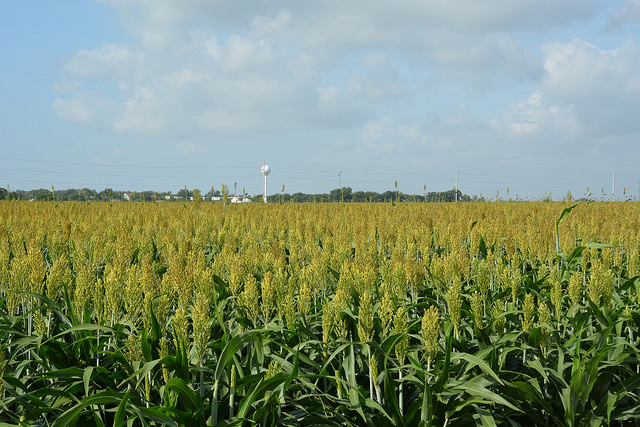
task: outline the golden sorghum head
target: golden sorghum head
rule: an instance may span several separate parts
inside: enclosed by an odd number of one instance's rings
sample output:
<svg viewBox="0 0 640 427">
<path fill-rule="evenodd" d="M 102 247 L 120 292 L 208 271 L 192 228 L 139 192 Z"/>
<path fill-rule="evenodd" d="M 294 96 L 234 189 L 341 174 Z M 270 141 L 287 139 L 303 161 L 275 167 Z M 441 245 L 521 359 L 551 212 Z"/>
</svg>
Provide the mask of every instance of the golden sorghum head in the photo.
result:
<svg viewBox="0 0 640 427">
<path fill-rule="evenodd" d="M 520 268 L 509 268 L 510 274 L 510 283 L 512 291 L 512 301 L 517 305 L 517 297 L 518 293 L 522 280 L 522 274 Z"/>
<path fill-rule="evenodd" d="M 396 343 L 395 347 L 395 351 L 396 357 L 400 365 L 404 365 L 406 354 L 408 350 L 409 342 L 409 338 L 408 334 L 409 330 L 408 322 L 409 324 L 408 316 L 403 307 L 399 307 L 399 308 L 394 317 L 393 326 L 394 324 L 394 334 L 399 334 L 403 337 Z"/>
<path fill-rule="evenodd" d="M 378 363 L 377 358 L 373 354 L 370 359 L 370 363 L 372 379 L 374 384 L 378 383 L 377 382 L 378 372 Z"/>
<path fill-rule="evenodd" d="M 183 303 L 179 303 L 178 307 L 175 312 L 173 319 L 174 339 L 174 344 L 176 348 L 185 348 L 188 342 L 188 335 L 189 331 L 188 324 L 188 320 L 186 314 L 186 310 Z"/>
<path fill-rule="evenodd" d="M 446 296 L 449 315 L 454 328 L 454 333 L 456 338 L 459 336 L 459 332 L 461 320 L 462 296 L 462 284 L 459 277 L 455 276 L 452 281 Z"/>
<path fill-rule="evenodd" d="M 45 334 L 47 330 L 46 318 L 41 310 L 39 310 L 34 312 L 33 319 L 33 328 L 36 333 L 41 336 Z"/>
<path fill-rule="evenodd" d="M 548 305 L 544 301 L 539 303 L 538 310 L 538 326 L 540 329 L 541 336 L 540 343 L 541 350 L 546 354 L 549 346 L 551 333 L 549 329 L 551 322 L 550 313 Z"/>
<path fill-rule="evenodd" d="M 438 350 L 440 322 L 438 309 L 434 306 L 430 306 L 429 309 L 425 310 L 422 320 L 422 324 L 420 333 L 421 335 L 423 348 L 425 355 L 429 361 L 434 358 Z"/>
<path fill-rule="evenodd" d="M 405 297 L 406 295 L 408 286 L 407 281 L 407 277 L 404 266 L 403 262 L 396 262 L 391 264 L 392 276 L 392 287 L 396 296 L 401 297 Z"/>
<path fill-rule="evenodd" d="M 529 332 L 529 331 L 533 325 L 534 320 L 535 302 L 535 298 L 532 294 L 528 293 L 525 298 L 523 305 L 523 315 L 521 316 L 522 328 L 524 332 Z"/>
<path fill-rule="evenodd" d="M 279 373 L 283 371 L 281 364 L 275 360 L 272 360 L 269 365 L 267 371 L 265 375 L 265 379 L 269 379 L 273 377 Z"/>
<path fill-rule="evenodd" d="M 613 266 L 614 264 L 614 248 L 604 248 L 601 250 L 602 264 L 603 264 L 607 266 Z"/>
<path fill-rule="evenodd" d="M 628 255 L 627 262 L 627 277 L 630 278 L 637 276 L 640 272 L 640 254 L 637 247 L 635 247 L 632 252 Z"/>
<path fill-rule="evenodd" d="M 328 344 L 330 339 L 334 321 L 334 312 L 333 314 L 334 305 L 328 300 L 323 301 L 322 316 L 322 324 L 323 346 L 323 351 L 325 359 L 328 355 Z"/>
<path fill-rule="evenodd" d="M 275 308 L 276 296 L 276 290 L 273 279 L 273 274 L 270 272 L 266 272 L 262 280 L 261 285 L 261 310 L 263 318 L 265 323 L 268 323 L 271 317 L 272 312 Z"/>
<path fill-rule="evenodd" d="M 379 311 L 379 316 L 381 320 L 382 324 L 382 330 L 383 338 L 387 337 L 390 330 L 395 310 L 395 306 L 393 302 L 389 293 L 385 292 L 382 299 L 381 305 Z"/>
<path fill-rule="evenodd" d="M 260 307 L 260 296 L 259 291 L 255 277 L 252 275 L 247 275 L 245 282 L 244 289 L 240 295 L 238 303 L 244 310 L 246 315 L 255 327 Z"/>
<path fill-rule="evenodd" d="M 349 331 L 346 325 L 346 319 L 342 320 L 341 312 L 349 307 L 349 304 L 347 300 L 344 292 L 340 289 L 338 289 L 335 294 L 333 301 L 331 302 L 333 306 L 332 310 L 330 311 L 333 315 L 333 324 L 338 328 L 337 331 L 342 339 L 346 339 Z"/>
<path fill-rule="evenodd" d="M 230 388 L 235 390 L 237 378 L 237 370 L 235 364 L 232 364 L 231 368 L 230 381 Z"/>
<path fill-rule="evenodd" d="M 296 300 L 290 295 L 288 294 L 283 296 L 278 299 L 278 311 L 280 316 L 284 321 L 287 328 L 291 330 L 295 329 L 295 322 L 297 317 L 296 304 Z"/>
<path fill-rule="evenodd" d="M 482 294 L 478 291 L 474 291 L 474 292 L 471 296 L 471 300 L 470 302 L 472 311 L 474 318 L 474 323 L 476 327 L 481 330 L 483 328 L 484 306 L 484 299 Z"/>
<path fill-rule="evenodd" d="M 503 315 L 507 309 L 507 302 L 501 299 L 496 301 L 495 301 L 492 307 L 492 316 L 494 320 L 493 325 L 494 329 L 499 336 L 503 335 L 505 328 L 506 321 Z"/>
<path fill-rule="evenodd" d="M 368 342 L 372 340 L 373 336 L 374 316 L 372 300 L 368 292 L 364 292 L 360 297 L 359 313 L 358 320 L 358 333 L 361 341 Z"/>
<path fill-rule="evenodd" d="M 490 287 L 491 279 L 491 268 L 487 260 L 488 259 L 483 259 L 477 264 L 476 279 L 476 283 L 479 290 L 484 299 L 488 293 Z"/>
<path fill-rule="evenodd" d="M 69 258 L 64 252 L 60 258 L 56 259 L 51 266 L 47 275 L 46 282 L 46 294 L 48 298 L 57 303 L 64 285 L 69 286 L 72 280 L 71 271 L 69 264 Z"/>
<path fill-rule="evenodd" d="M 583 276 L 581 272 L 577 271 L 571 275 L 569 280 L 568 291 L 569 295 L 572 305 L 576 305 L 582 303 L 583 293 Z"/>
<path fill-rule="evenodd" d="M 193 338 L 196 355 L 198 356 L 198 361 L 201 362 L 206 354 L 211 329 L 209 325 L 209 302 L 205 295 L 199 292 L 196 296 L 192 309 Z"/>
<path fill-rule="evenodd" d="M 141 361 L 144 359 L 140 337 L 136 333 L 131 333 L 127 338 L 127 340 L 124 354 L 127 360 L 131 363 Z"/>
<path fill-rule="evenodd" d="M 34 240 L 29 243 L 28 250 L 28 257 L 29 273 L 28 275 L 30 284 L 28 291 L 39 294 L 43 294 L 44 290 L 46 271 L 46 267 L 44 261 L 44 255 L 42 251 Z"/>
<path fill-rule="evenodd" d="M 144 295 L 142 286 L 142 282 L 140 279 L 140 268 L 136 266 L 133 266 L 127 270 L 124 286 L 124 303 L 128 318 L 132 323 L 136 324 L 141 316 L 143 315 L 144 299 Z"/>
<path fill-rule="evenodd" d="M 160 339 L 159 354 L 161 358 L 168 357 L 169 353 L 168 342 L 166 338 L 164 336 Z M 169 372 L 167 367 L 163 364 L 162 372 L 165 383 L 169 381 Z"/>
<path fill-rule="evenodd" d="M 562 285 L 560 279 L 554 276 L 551 281 L 550 297 L 555 311 L 556 319 L 560 320 L 562 316 Z"/>
<path fill-rule="evenodd" d="M 307 316 L 310 310 L 311 306 L 311 290 L 308 284 L 305 282 L 300 284 L 298 298 L 298 307 L 300 312 L 303 317 Z"/>
<path fill-rule="evenodd" d="M 588 289 L 589 297 L 594 304 L 598 306 L 603 305 L 608 306 L 611 300 L 614 280 L 613 273 L 608 266 L 610 265 L 596 259 L 592 260 L 592 266 L 590 278 L 588 285 Z"/>
<path fill-rule="evenodd" d="M 231 292 L 235 297 L 239 296 L 242 290 L 242 280 L 245 274 L 245 269 L 242 260 L 241 256 L 238 255 L 233 257 L 229 278 L 229 287 Z"/>
</svg>

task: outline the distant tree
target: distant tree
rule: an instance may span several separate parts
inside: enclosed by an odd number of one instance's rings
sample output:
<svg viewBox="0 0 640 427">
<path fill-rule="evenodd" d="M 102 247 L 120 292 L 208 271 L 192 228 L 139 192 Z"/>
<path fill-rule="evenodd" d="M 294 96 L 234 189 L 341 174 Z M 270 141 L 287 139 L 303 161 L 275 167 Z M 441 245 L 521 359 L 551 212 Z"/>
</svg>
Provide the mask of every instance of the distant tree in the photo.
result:
<svg viewBox="0 0 640 427">
<path fill-rule="evenodd" d="M 391 191 L 389 190 L 381 194 L 382 200 L 379 201 L 395 201 L 396 198 L 398 194 L 396 191 Z"/>
<path fill-rule="evenodd" d="M 308 194 L 299 192 L 293 194 L 285 193 L 284 187 L 280 193 L 269 195 L 267 199 L 268 203 L 286 203 L 290 202 L 303 203 L 347 202 L 369 203 L 397 201 L 399 199 L 405 202 L 453 202 L 456 198 L 456 194 L 453 189 L 442 192 L 431 192 L 420 195 L 403 193 L 396 190 L 389 190 L 382 193 L 370 191 L 353 191 L 351 187 L 332 189 L 329 193 Z M 98 200 L 102 201 L 123 200 L 123 193 L 132 193 L 128 191 L 116 191 L 110 187 L 98 192 L 89 188 L 57 190 L 54 192 L 47 189 L 41 189 L 25 191 L 21 190 L 10 191 L 4 188 L 0 188 L 0 200 L 12 199 L 19 200 L 31 200 L 84 201 Z M 165 200 L 165 196 L 171 196 L 172 192 L 163 192 L 143 191 L 134 193 L 131 200 L 151 202 L 158 200 Z M 223 184 L 220 191 L 213 188 L 205 195 L 209 198 L 222 196 L 229 203 L 230 192 L 228 187 Z M 177 196 L 187 201 L 191 196 L 200 201 L 203 194 L 197 189 L 190 192 L 186 187 L 177 192 Z M 485 201 L 485 197 L 471 196 L 467 195 L 457 190 L 457 198 L 458 202 Z M 256 195 L 250 198 L 255 202 L 262 202 L 262 195 Z M 243 196 L 248 197 L 244 188 L 243 189 Z M 571 197 L 569 192 L 567 198 Z"/>
<path fill-rule="evenodd" d="M 110 201 L 113 196 L 115 193 L 112 188 L 107 188 L 97 194 L 97 199 L 101 201 Z"/>
<path fill-rule="evenodd" d="M 182 198 L 186 200 L 188 200 L 191 195 L 191 194 L 187 189 L 185 185 L 185 188 L 178 191 L 176 195 L 178 198 Z"/>
<path fill-rule="evenodd" d="M 365 192 L 363 191 L 357 191 L 353 193 L 352 194 L 352 200 L 355 202 L 361 203 L 363 202 L 367 202 L 369 201 Z"/>
<path fill-rule="evenodd" d="M 291 197 L 292 201 L 295 203 L 300 203 L 309 202 L 309 195 L 299 192 L 295 192 Z"/>
<path fill-rule="evenodd" d="M 342 195 L 341 193 L 342 201 L 343 201 L 347 202 L 352 200 L 352 188 L 350 187 L 344 187 L 340 190 L 342 190 Z"/>
<path fill-rule="evenodd" d="M 53 197 L 52 192 L 46 189 L 38 189 L 33 192 L 33 196 L 34 200 L 39 201 L 46 201 L 53 200 Z"/>
</svg>

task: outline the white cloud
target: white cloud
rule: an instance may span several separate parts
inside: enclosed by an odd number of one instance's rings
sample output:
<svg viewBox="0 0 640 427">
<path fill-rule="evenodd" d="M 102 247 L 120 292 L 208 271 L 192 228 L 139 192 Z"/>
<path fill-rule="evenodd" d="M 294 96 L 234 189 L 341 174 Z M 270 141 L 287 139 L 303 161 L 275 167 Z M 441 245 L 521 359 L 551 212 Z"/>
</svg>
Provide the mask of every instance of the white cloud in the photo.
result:
<svg viewBox="0 0 640 427">
<path fill-rule="evenodd" d="M 263 15 L 254 17 L 251 22 L 251 26 L 256 34 L 259 36 L 278 36 L 284 34 L 291 25 L 293 21 L 291 13 L 286 10 L 280 10 L 275 16 L 271 15 Z"/>
<path fill-rule="evenodd" d="M 109 43 L 95 49 L 83 49 L 74 54 L 64 66 L 64 71 L 72 77 L 81 78 L 95 77 L 121 79 L 124 78 L 131 78 L 140 68 L 140 58 L 126 46 L 113 43 Z"/>
<path fill-rule="evenodd" d="M 509 134 L 513 137 L 519 138 L 522 137 L 526 138 L 531 137 L 535 139 L 547 134 L 555 134 L 559 137 L 564 137 L 577 131 L 579 126 L 574 115 L 572 106 L 548 105 L 544 103 L 539 91 L 537 91 L 524 101 L 513 104 L 506 110 L 501 120 L 494 120 L 491 122 L 495 130 Z"/>
<path fill-rule="evenodd" d="M 541 95 L 545 103 L 573 107 L 576 118 L 589 132 L 608 133 L 640 131 L 640 123 L 632 117 L 640 106 L 640 50 L 633 44 L 626 44 L 616 49 L 604 50 L 582 40 L 576 39 L 568 43 L 548 43 L 543 48 L 545 55 L 545 77 L 540 87 Z"/>
<path fill-rule="evenodd" d="M 606 51 L 581 40 L 544 44 L 541 55 L 526 38 L 594 15 L 595 0 L 526 0 L 518 2 L 503 0 L 450 2 L 401 0 L 392 4 L 333 0 L 321 3 L 287 2 L 278 4 L 199 0 L 180 2 L 168 0 L 103 0 L 117 10 L 120 21 L 133 37 L 126 43 L 111 43 L 77 52 L 63 66 L 62 93 L 52 108 L 61 118 L 90 125 L 110 126 L 114 131 L 152 136 L 183 138 L 217 135 L 284 134 L 305 128 L 306 132 L 341 128 L 360 133 L 360 142 L 352 142 L 355 152 L 396 154 L 427 149 L 438 152 L 472 153 L 476 148 L 507 147 L 510 141 L 532 141 L 544 134 L 549 142 L 559 135 L 578 139 L 581 135 L 620 130 L 623 125 L 634 132 L 637 121 L 628 118 L 639 107 L 638 51 L 633 44 Z M 478 119 L 465 102 L 480 86 L 482 92 L 501 91 L 504 114 L 489 122 Z M 528 85 L 530 97 L 517 101 L 508 92 L 511 84 Z M 96 80 L 109 82 L 116 91 L 95 93 Z M 456 99 L 444 99 L 453 93 Z"/>
<path fill-rule="evenodd" d="M 238 1 L 102 0 L 117 11 L 120 21 L 134 37 L 129 43 L 108 43 L 96 48 L 77 51 L 63 67 L 64 78 L 71 81 L 55 85 L 69 90 L 60 97 L 82 105 L 85 114 L 94 117 L 104 114 L 103 100 L 112 99 L 119 103 L 120 110 L 101 120 L 120 132 L 150 134 L 189 135 L 200 131 L 221 132 L 286 131 L 304 126 L 337 127 L 360 125 L 386 100 L 405 96 L 411 91 L 406 73 L 439 68 L 443 77 L 483 83 L 492 72 L 519 78 L 531 79 L 541 67 L 518 41 L 501 33 L 516 21 L 528 28 L 535 28 L 530 21 L 540 24 L 543 20 L 502 0 L 494 0 L 495 6 L 479 8 L 474 2 L 465 3 L 464 7 L 444 6 L 438 1 L 424 2 L 402 1 L 392 5 L 372 5 L 359 1 L 344 3 L 336 0 L 321 4 L 290 2 L 284 7 Z M 572 1 L 559 6 L 554 2 L 528 0 L 521 8 L 568 19 L 568 11 L 576 8 Z M 96 79 L 120 89 L 95 94 Z M 53 110 L 64 118 L 81 116 L 57 105 Z"/>
<path fill-rule="evenodd" d="M 118 106 L 102 98 L 85 95 L 70 98 L 57 98 L 53 104 L 52 109 L 55 114 L 64 119 L 74 123 L 102 128 L 106 127 L 106 118 L 112 117 Z"/>
<path fill-rule="evenodd" d="M 611 11 L 607 24 L 607 29 L 612 30 L 619 30 L 630 24 L 636 24 L 640 23 L 640 0 L 625 0 L 619 7 Z"/>
<path fill-rule="evenodd" d="M 405 151 L 412 148 L 419 148 L 427 143 L 427 138 L 422 132 L 419 126 L 415 124 L 398 124 L 391 118 L 385 117 L 378 120 L 365 123 L 362 129 L 362 145 L 356 149 L 357 152 L 366 151 L 371 151 L 385 153 L 396 153 Z"/>
<path fill-rule="evenodd" d="M 121 110 L 115 118 L 113 125 L 114 129 L 119 132 L 134 132 L 144 134 L 154 135 L 166 130 L 167 123 L 162 115 L 158 114 L 156 106 L 160 103 L 155 88 L 140 86 L 131 87 L 125 84 L 121 84 L 121 91 L 124 98 L 124 102 L 121 106 Z"/>
<path fill-rule="evenodd" d="M 338 89 L 333 86 L 324 88 L 322 87 L 317 88 L 318 96 L 319 96 L 319 100 L 322 106 L 329 108 L 337 106 L 338 101 Z"/>
<path fill-rule="evenodd" d="M 371 53 L 366 55 L 358 61 L 358 72 L 352 72 L 346 79 L 345 83 L 346 89 L 350 96 L 365 100 L 368 102 L 385 100 L 406 94 L 408 90 L 407 83 L 401 72 L 395 64 L 385 55 L 381 53 Z"/>
<path fill-rule="evenodd" d="M 552 42 L 543 45 L 545 75 L 535 91 L 525 100 L 511 104 L 498 119 L 490 121 L 497 140 L 502 140 L 503 154 L 519 160 L 526 159 L 551 165 L 551 157 L 564 158 L 585 163 L 590 160 L 609 158 L 620 149 L 630 149 L 629 145 L 640 132 L 640 124 L 634 116 L 640 107 L 640 54 L 634 44 L 627 44 L 615 49 L 605 50 L 582 40 L 576 39 L 568 43 Z"/>
</svg>

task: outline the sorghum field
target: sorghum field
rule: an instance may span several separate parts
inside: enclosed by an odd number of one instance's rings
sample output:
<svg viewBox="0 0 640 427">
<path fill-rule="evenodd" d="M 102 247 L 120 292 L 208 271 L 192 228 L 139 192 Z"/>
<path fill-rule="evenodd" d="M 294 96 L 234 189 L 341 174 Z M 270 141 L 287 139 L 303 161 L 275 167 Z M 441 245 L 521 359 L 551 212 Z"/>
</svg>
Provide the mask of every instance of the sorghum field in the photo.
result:
<svg viewBox="0 0 640 427">
<path fill-rule="evenodd" d="M 4 425 L 376 425 L 637 425 L 640 421 L 639 325 L 640 203 L 466 203 L 226 205 L 216 204 L 1 202 L 0 209 L 0 422 Z"/>
</svg>

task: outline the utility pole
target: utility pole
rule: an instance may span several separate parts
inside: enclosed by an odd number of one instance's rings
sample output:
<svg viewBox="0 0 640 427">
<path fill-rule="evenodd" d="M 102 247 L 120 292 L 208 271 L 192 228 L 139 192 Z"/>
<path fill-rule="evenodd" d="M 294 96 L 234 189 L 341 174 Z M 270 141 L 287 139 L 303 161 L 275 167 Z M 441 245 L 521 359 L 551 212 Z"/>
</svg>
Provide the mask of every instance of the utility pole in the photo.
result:
<svg viewBox="0 0 640 427">
<path fill-rule="evenodd" d="M 612 182 L 612 193 L 611 200 L 614 201 L 615 185 L 615 169 L 613 169 Z"/>
<path fill-rule="evenodd" d="M 342 189 L 341 180 L 341 176 L 342 172 L 341 171 L 338 173 L 339 179 L 339 189 Z"/>
</svg>

